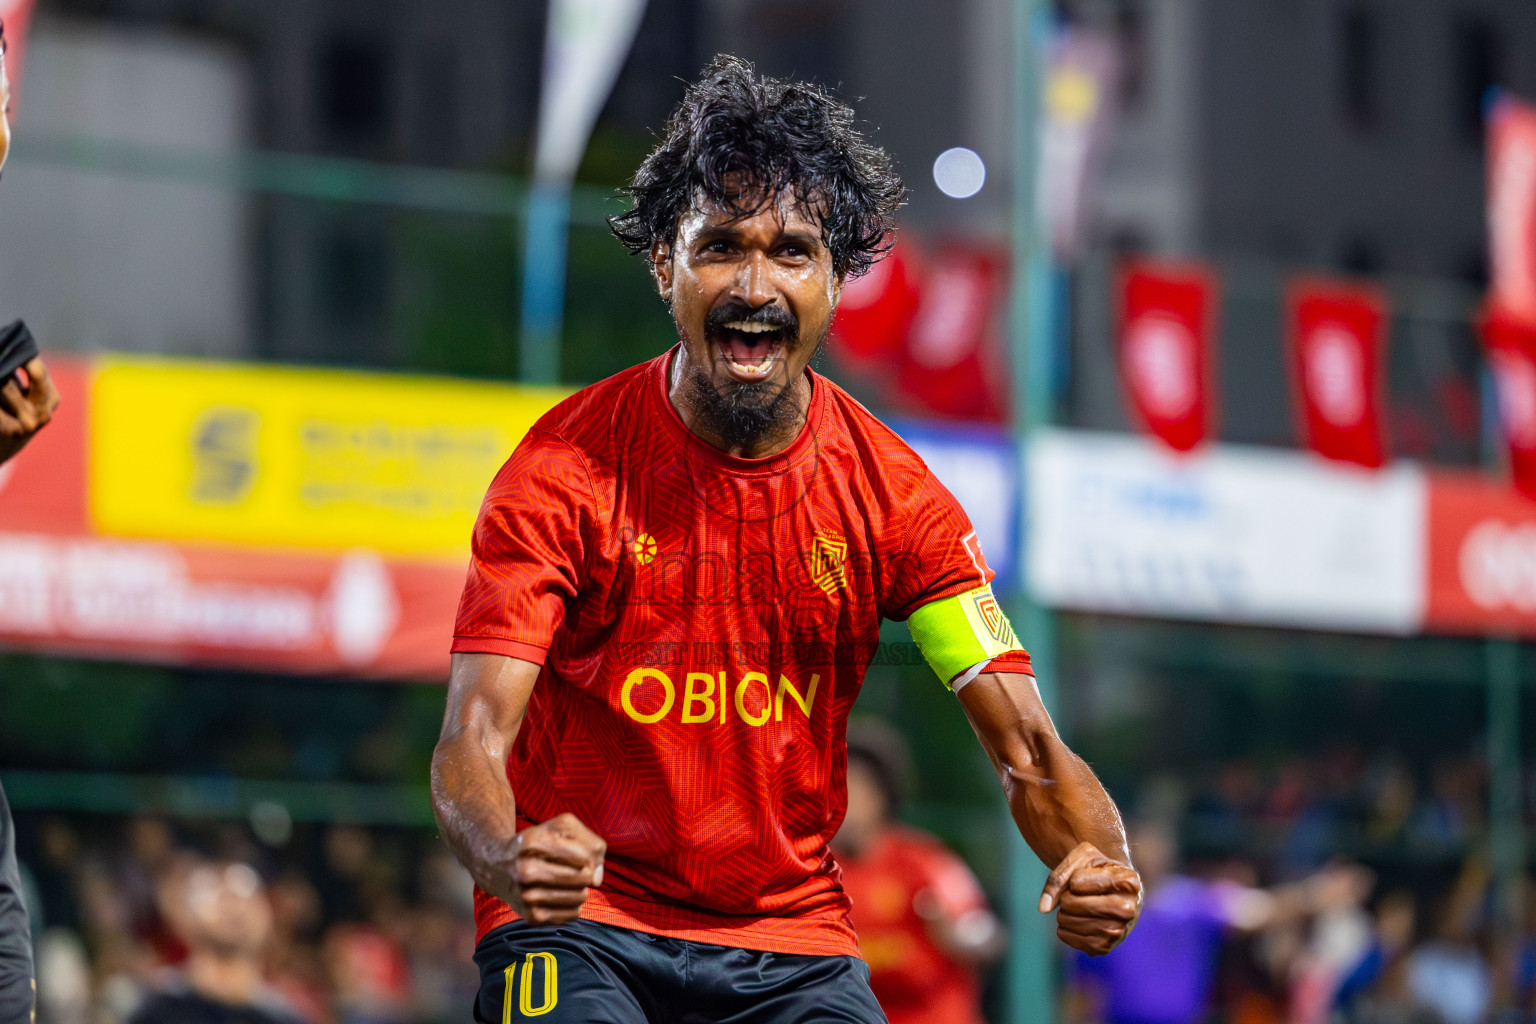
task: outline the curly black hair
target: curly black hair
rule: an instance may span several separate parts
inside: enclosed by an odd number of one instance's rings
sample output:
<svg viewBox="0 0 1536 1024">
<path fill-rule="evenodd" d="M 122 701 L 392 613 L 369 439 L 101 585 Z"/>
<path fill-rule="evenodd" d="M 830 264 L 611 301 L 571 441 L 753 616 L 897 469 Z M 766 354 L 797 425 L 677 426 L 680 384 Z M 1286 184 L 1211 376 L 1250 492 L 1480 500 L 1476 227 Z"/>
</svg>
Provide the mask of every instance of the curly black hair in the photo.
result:
<svg viewBox="0 0 1536 1024">
<path fill-rule="evenodd" d="M 836 274 L 858 277 L 892 246 L 895 214 L 907 192 L 888 155 L 857 130 L 853 110 L 816 84 L 758 76 L 751 63 L 730 55 L 715 56 L 669 118 L 661 141 L 643 162 L 626 189 L 632 209 L 608 219 L 612 231 L 633 254 L 648 252 L 655 242 L 670 245 L 682 218 L 702 197 L 740 217 L 751 216 L 785 196 L 820 215 L 823 241 L 829 248 Z"/>
</svg>

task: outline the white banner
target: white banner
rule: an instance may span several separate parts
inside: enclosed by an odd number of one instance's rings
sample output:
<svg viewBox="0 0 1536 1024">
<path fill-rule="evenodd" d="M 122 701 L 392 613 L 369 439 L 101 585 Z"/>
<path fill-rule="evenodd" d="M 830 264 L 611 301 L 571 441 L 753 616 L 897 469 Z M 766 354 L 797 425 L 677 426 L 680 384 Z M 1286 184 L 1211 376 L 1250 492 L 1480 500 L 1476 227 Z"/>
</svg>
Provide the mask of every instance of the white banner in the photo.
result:
<svg viewBox="0 0 1536 1024">
<path fill-rule="evenodd" d="M 534 177 L 540 182 L 572 182 L 597 118 L 619 74 L 636 33 L 646 0 L 550 0 L 546 38 Z"/>
<path fill-rule="evenodd" d="M 1026 565 L 1029 584 L 1038 601 L 1054 606 L 1199 619 L 1393 633 L 1413 633 L 1423 621 L 1425 565 L 1425 480 L 1416 466 L 1399 466 L 1376 472 L 1328 464 L 1298 453 L 1218 445 L 1181 458 L 1137 437 L 1052 430 L 1036 438 L 1027 455 Z"/>
</svg>

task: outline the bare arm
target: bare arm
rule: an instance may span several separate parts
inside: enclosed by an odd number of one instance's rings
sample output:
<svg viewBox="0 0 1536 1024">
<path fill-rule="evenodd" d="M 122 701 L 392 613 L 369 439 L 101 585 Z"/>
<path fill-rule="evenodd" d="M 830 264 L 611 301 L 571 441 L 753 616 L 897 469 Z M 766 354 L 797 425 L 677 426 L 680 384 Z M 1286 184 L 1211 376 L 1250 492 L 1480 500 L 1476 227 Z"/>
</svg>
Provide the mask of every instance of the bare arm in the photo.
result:
<svg viewBox="0 0 1536 1024">
<path fill-rule="evenodd" d="M 1042 913 L 1059 908 L 1058 936 L 1069 945 L 1094 955 L 1107 952 L 1127 935 L 1140 911 L 1141 883 L 1131 864 L 1124 828 L 1117 809 L 1090 768 L 1058 736 L 1030 675 L 1011 673 L 983 673 L 960 690 L 959 701 L 1000 779 L 1012 816 L 1025 840 L 1040 859 L 1053 869 L 1038 906 Z"/>
<path fill-rule="evenodd" d="M 454 654 L 443 727 L 432 761 L 431 788 L 434 814 L 444 838 L 482 890 L 505 900 L 524 918 L 534 924 L 559 924 L 578 918 L 588 887 L 600 884 L 606 844 L 573 815 L 567 813 L 518 833 L 515 796 L 507 777 L 506 760 L 520 727 L 541 667 L 526 661 L 492 654 Z"/>
</svg>

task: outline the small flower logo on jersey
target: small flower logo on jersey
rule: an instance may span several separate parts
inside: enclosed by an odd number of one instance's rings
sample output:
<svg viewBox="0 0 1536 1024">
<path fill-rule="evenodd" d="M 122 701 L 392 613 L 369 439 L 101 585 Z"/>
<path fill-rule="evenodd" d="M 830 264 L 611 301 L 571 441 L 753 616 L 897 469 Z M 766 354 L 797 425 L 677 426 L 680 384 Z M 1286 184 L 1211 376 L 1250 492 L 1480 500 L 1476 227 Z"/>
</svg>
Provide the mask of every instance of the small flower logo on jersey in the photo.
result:
<svg viewBox="0 0 1536 1024">
<path fill-rule="evenodd" d="M 655 538 L 647 533 L 640 533 L 631 544 L 631 549 L 637 562 L 642 565 L 649 565 L 657 555 L 657 543 Z"/>
<path fill-rule="evenodd" d="M 992 636 L 1000 642 L 1012 646 L 1017 644 L 1017 639 L 1005 615 L 988 587 L 984 592 L 977 594 L 974 599 L 977 610 Z"/>
<path fill-rule="evenodd" d="M 838 589 L 846 589 L 847 584 L 845 566 L 848 548 L 845 541 L 817 534 L 814 539 L 810 554 L 812 582 L 830 596 Z"/>
</svg>

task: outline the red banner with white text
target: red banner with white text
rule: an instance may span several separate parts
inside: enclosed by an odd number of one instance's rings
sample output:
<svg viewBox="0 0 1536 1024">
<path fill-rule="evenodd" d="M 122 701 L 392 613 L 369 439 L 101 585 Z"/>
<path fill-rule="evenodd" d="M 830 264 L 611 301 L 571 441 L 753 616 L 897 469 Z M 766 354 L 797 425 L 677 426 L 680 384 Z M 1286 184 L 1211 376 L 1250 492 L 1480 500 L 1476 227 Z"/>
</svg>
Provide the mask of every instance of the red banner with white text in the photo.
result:
<svg viewBox="0 0 1536 1024">
<path fill-rule="evenodd" d="M 1138 263 L 1125 268 L 1121 276 L 1118 331 L 1121 378 L 1136 420 L 1148 431 L 1174 450 L 1188 452 L 1207 439 L 1214 431 L 1213 342 L 1217 288 L 1213 275 L 1203 266 Z"/>
<path fill-rule="evenodd" d="M 1382 427 L 1385 300 L 1378 289 L 1317 278 L 1303 278 L 1291 283 L 1287 301 L 1289 359 L 1299 423 L 1308 448 L 1327 458 L 1374 468 L 1384 465 L 1386 455 Z"/>
<path fill-rule="evenodd" d="M 1436 472 L 1429 476 L 1427 520 L 1427 595 L 1424 627 L 1427 631 L 1484 635 L 1536 636 L 1536 503 L 1474 473 Z"/>
</svg>

